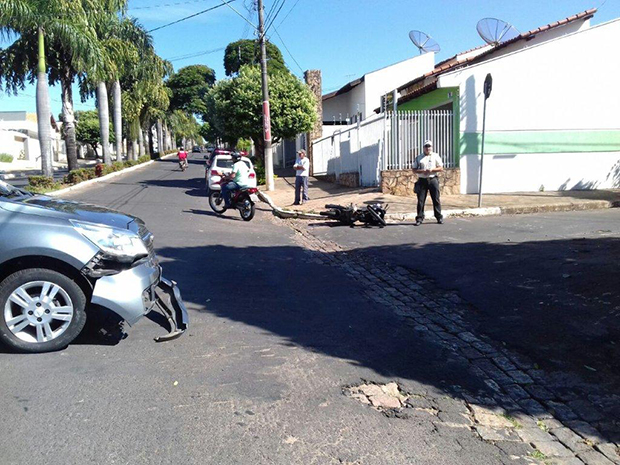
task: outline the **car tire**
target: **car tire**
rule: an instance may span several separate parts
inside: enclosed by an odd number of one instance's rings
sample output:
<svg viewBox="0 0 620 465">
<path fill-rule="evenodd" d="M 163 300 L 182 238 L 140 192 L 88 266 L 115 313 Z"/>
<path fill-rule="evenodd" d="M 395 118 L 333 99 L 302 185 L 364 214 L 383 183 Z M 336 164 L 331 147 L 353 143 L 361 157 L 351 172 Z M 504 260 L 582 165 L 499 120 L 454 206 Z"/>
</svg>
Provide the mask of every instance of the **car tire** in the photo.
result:
<svg viewBox="0 0 620 465">
<path fill-rule="evenodd" d="M 18 271 L 10 275 L 0 283 L 0 341 L 15 350 L 21 352 L 34 353 L 54 351 L 64 348 L 80 334 L 86 322 L 86 297 L 79 285 L 66 275 L 49 269 L 39 268 L 31 268 Z"/>
</svg>

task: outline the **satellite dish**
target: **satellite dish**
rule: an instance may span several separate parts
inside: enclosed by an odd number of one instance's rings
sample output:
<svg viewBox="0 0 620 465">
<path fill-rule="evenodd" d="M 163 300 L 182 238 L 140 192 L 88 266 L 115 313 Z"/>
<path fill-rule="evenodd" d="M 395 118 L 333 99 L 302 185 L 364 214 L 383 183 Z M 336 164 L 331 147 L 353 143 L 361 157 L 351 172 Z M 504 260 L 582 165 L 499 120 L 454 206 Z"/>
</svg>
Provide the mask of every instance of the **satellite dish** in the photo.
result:
<svg viewBox="0 0 620 465">
<path fill-rule="evenodd" d="M 495 46 L 503 42 L 508 41 L 517 37 L 521 34 L 519 31 L 507 22 L 494 18 L 483 18 L 477 24 L 477 31 L 482 38 L 487 44 Z"/>
<path fill-rule="evenodd" d="M 432 52 L 438 52 L 441 50 L 439 44 L 435 40 L 425 33 L 417 30 L 413 30 L 409 32 L 409 37 L 412 42 L 419 50 L 421 54 Z"/>
</svg>

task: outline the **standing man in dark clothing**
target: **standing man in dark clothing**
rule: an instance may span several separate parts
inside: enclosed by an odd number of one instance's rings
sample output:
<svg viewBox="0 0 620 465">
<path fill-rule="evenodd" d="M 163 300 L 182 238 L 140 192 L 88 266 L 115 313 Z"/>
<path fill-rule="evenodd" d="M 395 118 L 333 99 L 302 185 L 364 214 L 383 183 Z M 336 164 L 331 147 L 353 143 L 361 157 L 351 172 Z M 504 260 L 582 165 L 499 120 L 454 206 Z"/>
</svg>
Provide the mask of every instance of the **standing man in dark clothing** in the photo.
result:
<svg viewBox="0 0 620 465">
<path fill-rule="evenodd" d="M 417 213 L 415 225 L 417 226 L 421 225 L 424 219 L 424 207 L 428 191 L 430 191 L 434 212 L 434 216 L 439 224 L 443 224 L 443 217 L 441 212 L 439 180 L 437 176 L 439 172 L 443 171 L 443 163 L 441 157 L 436 153 L 432 151 L 433 146 L 432 141 L 428 140 L 424 142 L 423 154 L 419 155 L 415 162 L 413 171 L 418 174 L 415 191 L 417 195 Z"/>
</svg>

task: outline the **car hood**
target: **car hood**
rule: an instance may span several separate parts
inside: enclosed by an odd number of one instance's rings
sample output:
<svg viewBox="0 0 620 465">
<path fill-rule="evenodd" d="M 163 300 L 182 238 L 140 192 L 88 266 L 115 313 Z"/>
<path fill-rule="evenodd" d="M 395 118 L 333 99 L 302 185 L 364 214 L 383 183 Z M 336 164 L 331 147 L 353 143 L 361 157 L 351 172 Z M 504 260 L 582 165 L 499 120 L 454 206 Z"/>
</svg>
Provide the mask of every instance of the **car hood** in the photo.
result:
<svg viewBox="0 0 620 465">
<path fill-rule="evenodd" d="M 38 196 L 27 197 L 12 199 L 0 199 L 0 208 L 13 212 L 48 217 L 70 220 L 78 220 L 110 226 L 123 229 L 127 229 L 130 223 L 137 220 L 137 222 L 142 223 L 137 217 L 125 214 L 103 207 L 77 202 L 36 195 Z"/>
</svg>

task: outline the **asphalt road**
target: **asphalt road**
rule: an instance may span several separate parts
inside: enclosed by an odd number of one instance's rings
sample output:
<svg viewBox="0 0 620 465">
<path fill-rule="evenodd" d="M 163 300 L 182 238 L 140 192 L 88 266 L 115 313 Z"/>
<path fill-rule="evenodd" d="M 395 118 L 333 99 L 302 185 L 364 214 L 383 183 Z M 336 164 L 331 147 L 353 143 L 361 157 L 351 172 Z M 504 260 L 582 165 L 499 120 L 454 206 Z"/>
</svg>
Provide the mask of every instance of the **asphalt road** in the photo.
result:
<svg viewBox="0 0 620 465">
<path fill-rule="evenodd" d="M 465 428 L 441 428 L 427 418 L 392 419 L 342 394 L 342 387 L 364 379 L 378 382 L 397 381 L 408 391 L 449 403 L 450 387 L 457 384 L 474 391 L 482 387 L 481 380 L 471 376 L 463 363 L 451 358 L 443 348 L 422 341 L 393 314 L 364 298 L 360 286 L 336 268 L 317 263 L 296 241 L 292 230 L 261 209 L 250 223 L 243 222 L 235 211 L 218 218 L 210 211 L 203 189 L 203 167 L 199 156 L 193 156 L 186 172 L 179 171 L 175 160 L 163 161 L 69 196 L 73 199 L 104 205 L 142 217 L 154 233 L 165 276 L 178 281 L 190 312 L 191 328 L 181 339 L 158 345 L 151 339 L 164 331 L 156 322 L 145 318 L 128 330 L 128 337 L 115 345 L 104 346 L 99 340 L 85 338 L 60 352 L 36 355 L 0 354 L 0 407 L 3 423 L 0 446 L 1 464 L 315 464 L 345 463 L 384 464 L 471 464 L 520 463 Z M 391 229 L 380 231 L 345 230 L 356 241 L 390 237 Z M 415 233 L 433 235 L 438 229 L 426 226 Z M 442 231 L 457 233 L 456 222 L 449 222 Z M 409 229 L 393 229 L 404 237 L 412 234 Z M 331 228 L 324 233 L 345 234 Z"/>
<path fill-rule="evenodd" d="M 318 238 L 334 241 L 346 249 L 359 251 L 382 260 L 413 269 L 433 278 L 441 288 L 455 290 L 473 306 L 468 316 L 481 334 L 486 334 L 520 353 L 527 355 L 540 366 L 560 377 L 575 376 L 587 382 L 606 386 L 610 392 L 617 393 L 620 389 L 620 269 L 618 262 L 620 255 L 620 209 L 594 211 L 449 219 L 441 226 L 430 220 L 417 227 L 410 223 L 393 224 L 383 229 L 352 228 L 332 226 L 322 222 L 310 223 L 309 228 Z"/>
</svg>

